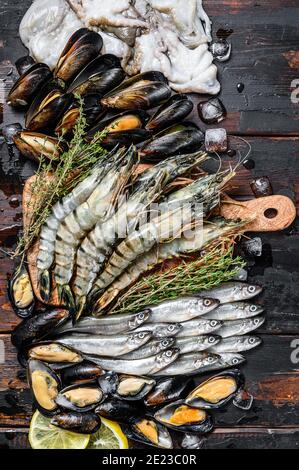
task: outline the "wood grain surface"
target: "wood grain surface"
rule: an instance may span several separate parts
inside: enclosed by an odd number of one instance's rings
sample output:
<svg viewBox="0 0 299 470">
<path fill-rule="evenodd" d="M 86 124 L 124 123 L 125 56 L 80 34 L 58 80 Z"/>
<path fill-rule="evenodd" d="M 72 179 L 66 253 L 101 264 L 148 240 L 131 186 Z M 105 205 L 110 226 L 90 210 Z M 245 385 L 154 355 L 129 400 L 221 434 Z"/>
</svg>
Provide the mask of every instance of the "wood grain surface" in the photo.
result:
<svg viewBox="0 0 299 470">
<path fill-rule="evenodd" d="M 249 148 L 256 167 L 250 171 L 241 166 L 229 192 L 232 197 L 243 201 L 252 198 L 250 183 L 256 177 L 269 176 L 275 194 L 284 195 L 292 199 L 299 211 L 299 105 L 291 101 L 294 80 L 299 78 L 299 5 L 297 0 L 210 0 L 203 3 L 213 20 L 213 34 L 223 35 L 223 31 L 233 30 L 229 38 L 232 43 L 233 53 L 230 61 L 219 66 L 222 91 L 220 96 L 228 112 L 227 119 L 221 124 L 230 132 L 230 146 L 244 153 Z M 292 226 L 280 233 L 262 233 L 263 255 L 249 261 L 250 280 L 263 285 L 266 291 L 256 300 L 265 306 L 267 319 L 260 331 L 263 341 L 263 346 L 245 355 L 248 361 L 243 368 L 246 376 L 248 388 L 255 397 L 254 405 L 249 414 L 231 407 L 216 415 L 217 428 L 204 442 L 204 448 L 299 448 L 299 354 L 295 352 L 299 345 L 299 295 L 298 291 L 299 271 L 298 219 Z M 14 314 L 6 295 L 7 278 L 14 268 L 14 262 L 6 254 L 13 250 L 18 236 L 22 229 L 22 194 L 24 183 L 34 172 L 34 164 L 19 156 L 17 152 L 7 148 L 0 139 L 0 348 L 4 346 L 5 360 L 0 366 L 0 448 L 28 448 L 27 434 L 32 405 L 24 371 L 18 365 L 15 351 L 10 342 L 9 334 L 19 321 Z M 26 52 L 18 39 L 18 25 L 31 0 L 9 2 L 0 0 L 0 123 L 22 122 L 22 116 L 11 112 L 5 103 L 5 97 L 17 74 L 12 63 Z M 242 83 L 246 86 L 241 94 L 237 92 L 237 83 Z M 229 163 L 236 166 L 238 156 Z"/>
</svg>

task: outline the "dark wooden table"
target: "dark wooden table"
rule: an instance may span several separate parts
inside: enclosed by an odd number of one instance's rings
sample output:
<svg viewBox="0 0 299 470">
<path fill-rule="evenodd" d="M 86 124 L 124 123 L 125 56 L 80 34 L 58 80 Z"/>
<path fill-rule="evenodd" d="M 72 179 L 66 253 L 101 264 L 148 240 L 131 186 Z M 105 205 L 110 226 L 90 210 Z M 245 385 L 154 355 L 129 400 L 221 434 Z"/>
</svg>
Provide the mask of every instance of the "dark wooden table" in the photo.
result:
<svg viewBox="0 0 299 470">
<path fill-rule="evenodd" d="M 255 161 L 255 170 L 240 169 L 233 193 L 244 199 L 252 197 L 249 184 L 253 177 L 266 175 L 270 177 L 275 193 L 287 195 L 299 204 L 299 104 L 292 103 L 291 98 L 295 79 L 299 79 L 299 0 L 206 0 L 205 5 L 213 20 L 214 37 L 221 29 L 233 31 L 230 37 L 233 47 L 233 54 L 229 62 L 219 66 L 222 89 L 221 97 L 228 111 L 228 117 L 224 124 L 232 136 L 240 136 L 247 140 L 252 148 L 251 158 Z M 299 355 L 294 348 L 299 348 L 299 293 L 298 289 L 299 273 L 299 240 L 297 223 L 282 233 L 261 234 L 264 244 L 263 257 L 255 259 L 255 263 L 250 269 L 250 279 L 262 284 L 266 290 L 260 300 L 267 308 L 267 321 L 260 333 L 264 342 L 263 346 L 247 355 L 248 361 L 243 368 L 247 378 L 248 389 L 256 398 L 251 412 L 240 412 L 232 407 L 217 415 L 217 429 L 205 441 L 205 448 L 299 448 Z M 7 274 L 13 270 L 13 262 L 0 251 L 0 348 L 5 348 L 5 363 L 0 365 L 0 448 L 28 448 L 27 434 L 31 413 L 31 398 L 27 389 L 24 371 L 18 366 L 15 351 L 10 342 L 10 333 L 18 322 L 12 310 L 6 295 Z M 4 143 L 1 147 L 0 182 L 0 248 L 9 251 L 13 249 L 22 225 L 21 199 L 24 182 L 33 171 L 32 164 L 18 155 L 9 153 Z M 31 0 L 14 1 L 0 0 L 0 119 L 8 123 L 17 120 L 5 104 L 5 95 L 15 79 L 14 61 L 25 52 L 18 37 L 18 25 Z M 231 136 L 231 145 L 246 148 L 241 142 Z M 238 94 L 237 85 L 241 81 L 245 86 L 244 91 Z"/>
</svg>

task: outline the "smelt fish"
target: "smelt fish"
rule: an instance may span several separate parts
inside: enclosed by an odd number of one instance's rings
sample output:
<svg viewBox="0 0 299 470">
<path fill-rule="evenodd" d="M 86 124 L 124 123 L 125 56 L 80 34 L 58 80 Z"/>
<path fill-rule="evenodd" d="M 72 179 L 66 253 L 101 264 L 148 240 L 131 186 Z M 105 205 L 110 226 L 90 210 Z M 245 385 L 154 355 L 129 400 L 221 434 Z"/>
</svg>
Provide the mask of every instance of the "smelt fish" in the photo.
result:
<svg viewBox="0 0 299 470">
<path fill-rule="evenodd" d="M 237 366 L 245 362 L 246 360 L 244 356 L 238 353 L 220 353 L 218 357 L 217 361 L 213 364 L 205 368 L 205 372 L 216 370 L 219 370 L 227 368 L 234 366 Z"/>
<path fill-rule="evenodd" d="M 59 342 L 64 345 L 71 347 L 84 354 L 89 354 L 99 356 L 117 357 L 128 353 L 139 348 L 148 342 L 152 336 L 151 332 L 144 331 L 142 332 L 125 334 L 118 336 L 106 336 L 84 335 L 70 335 L 60 338 Z"/>
<path fill-rule="evenodd" d="M 162 338 L 171 336 L 175 336 L 181 332 L 182 328 L 182 324 L 180 323 L 145 323 L 147 324 L 142 326 L 136 329 L 135 332 L 139 332 L 144 330 L 152 332 L 153 337 Z"/>
<path fill-rule="evenodd" d="M 256 296 L 262 292 L 262 287 L 245 283 L 239 282 L 227 282 L 221 284 L 217 287 L 208 291 L 203 291 L 198 293 L 198 295 L 205 296 L 209 298 L 214 298 L 219 300 L 221 304 L 232 302 L 242 301 L 250 299 Z"/>
<path fill-rule="evenodd" d="M 174 349 L 169 349 L 157 355 L 142 359 L 135 360 L 117 359 L 109 359 L 97 357 L 89 356 L 87 358 L 103 368 L 103 369 L 113 371 L 119 373 L 133 375 L 149 376 L 154 374 L 160 370 L 166 367 L 173 362 L 179 357 L 179 348 L 172 348 Z"/>
<path fill-rule="evenodd" d="M 80 319 L 74 326 L 71 321 L 55 331 L 55 334 L 76 333 L 83 333 L 95 335 L 104 335 L 106 336 L 122 334 L 134 330 L 145 323 L 150 317 L 151 311 L 148 309 L 136 314 L 124 314 L 105 316 L 99 318 L 91 317 L 85 317 Z"/>
<path fill-rule="evenodd" d="M 194 353 L 202 351 L 209 349 L 209 351 L 214 352 L 212 350 L 213 346 L 216 346 L 221 340 L 221 336 L 209 335 L 199 335 L 201 336 L 188 337 L 184 337 L 176 338 L 175 344 L 180 350 L 181 354 Z"/>
<path fill-rule="evenodd" d="M 209 351 L 218 354 L 229 352 L 231 353 L 236 352 L 236 353 L 250 350 L 259 346 L 262 342 L 261 338 L 254 336 L 248 336 L 234 336 L 222 339 L 219 343 L 209 348 Z"/>
<path fill-rule="evenodd" d="M 212 319 L 224 321 L 227 320 L 236 320 L 250 318 L 261 314 L 265 309 L 261 306 L 248 303 L 244 302 L 235 302 L 229 303 L 219 305 L 216 309 L 211 312 L 205 314 L 204 319 Z"/>
<path fill-rule="evenodd" d="M 233 336 L 240 335 L 244 335 L 260 327 L 264 323 L 265 319 L 264 317 L 257 317 L 241 320 L 235 320 L 227 321 L 223 322 L 223 326 L 216 333 L 223 338 L 227 338 Z"/>
<path fill-rule="evenodd" d="M 141 359 L 156 355 L 163 351 L 173 347 L 176 342 L 176 337 L 166 337 L 164 338 L 160 338 L 154 339 L 150 341 L 142 347 L 126 355 L 122 358 L 133 360 L 134 359 Z"/>
<path fill-rule="evenodd" d="M 163 369 L 158 371 L 153 375 L 157 376 L 171 376 L 192 374 L 199 373 L 207 367 L 209 367 L 216 363 L 220 358 L 219 356 L 212 353 L 201 352 L 197 353 L 193 353 L 180 355 L 178 359 L 170 365 Z"/>
<path fill-rule="evenodd" d="M 177 337 L 187 337 L 185 336 L 193 337 L 195 336 L 209 334 L 213 332 L 218 330 L 222 326 L 223 322 L 213 319 L 209 320 L 202 319 L 198 320 L 192 320 L 182 323 L 182 328 L 177 335 Z"/>
<path fill-rule="evenodd" d="M 189 297 L 183 297 L 178 299 L 164 302 L 157 305 L 149 306 L 151 312 L 150 322 L 184 322 L 205 314 L 215 309 L 219 303 L 216 299 Z"/>
</svg>

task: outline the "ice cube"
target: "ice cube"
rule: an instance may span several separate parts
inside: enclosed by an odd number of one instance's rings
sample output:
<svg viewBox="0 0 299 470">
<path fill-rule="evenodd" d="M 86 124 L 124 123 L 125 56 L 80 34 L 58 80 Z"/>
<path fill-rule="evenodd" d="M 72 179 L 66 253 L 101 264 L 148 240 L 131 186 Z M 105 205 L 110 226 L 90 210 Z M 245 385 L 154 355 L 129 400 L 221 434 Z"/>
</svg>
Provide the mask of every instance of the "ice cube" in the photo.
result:
<svg viewBox="0 0 299 470">
<path fill-rule="evenodd" d="M 254 180 L 250 183 L 251 188 L 256 198 L 273 195 L 273 189 L 270 181 L 268 177 L 264 176 L 265 177 L 258 178 Z"/>
<path fill-rule="evenodd" d="M 205 147 L 207 151 L 211 152 L 222 153 L 227 151 L 228 145 L 227 137 L 227 133 L 226 129 L 222 128 L 218 128 L 216 129 L 207 129 L 205 135 Z"/>
<path fill-rule="evenodd" d="M 226 110 L 222 102 L 217 98 L 213 98 L 202 102 L 198 104 L 198 113 L 200 118 L 204 123 L 209 124 L 213 124 L 221 122 L 226 116 Z"/>
<path fill-rule="evenodd" d="M 229 43 L 224 39 L 221 39 L 211 44 L 210 49 L 215 59 L 221 62 L 226 62 L 224 61 L 230 60 L 229 59 L 231 55 L 231 44 Z"/>
</svg>

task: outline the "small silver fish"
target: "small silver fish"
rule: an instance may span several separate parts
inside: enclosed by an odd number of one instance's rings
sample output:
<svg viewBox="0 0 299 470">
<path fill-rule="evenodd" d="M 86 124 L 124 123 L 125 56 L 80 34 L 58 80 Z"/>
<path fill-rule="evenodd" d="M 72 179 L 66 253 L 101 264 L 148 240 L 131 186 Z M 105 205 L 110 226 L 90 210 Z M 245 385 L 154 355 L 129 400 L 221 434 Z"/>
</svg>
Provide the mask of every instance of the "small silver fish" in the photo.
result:
<svg viewBox="0 0 299 470">
<path fill-rule="evenodd" d="M 148 342 L 152 338 L 152 333 L 147 331 L 135 333 L 130 333 L 118 336 L 106 336 L 84 335 L 71 335 L 63 337 L 62 336 L 58 343 L 71 347 L 84 354 L 90 354 L 100 356 L 105 356 L 114 357 L 123 355 L 139 348 Z"/>
<path fill-rule="evenodd" d="M 193 353 L 203 351 L 207 349 L 212 352 L 212 347 L 217 345 L 221 340 L 221 336 L 209 335 L 199 335 L 201 336 L 187 337 L 182 337 L 176 338 L 175 344 L 180 350 L 181 354 Z"/>
<path fill-rule="evenodd" d="M 139 332 L 144 330 L 153 332 L 152 333 L 153 337 L 160 338 L 162 338 L 172 336 L 176 336 L 182 329 L 182 324 L 180 323 L 145 323 L 147 324 L 143 326 L 136 329 L 135 332 Z"/>
<path fill-rule="evenodd" d="M 265 310 L 260 305 L 256 305 L 244 302 L 235 302 L 229 303 L 219 305 L 216 309 L 209 313 L 204 315 L 204 319 L 210 318 L 208 319 L 214 318 L 213 319 L 225 321 L 226 320 L 234 320 L 250 318 L 260 314 Z"/>
<path fill-rule="evenodd" d="M 143 311 L 136 314 L 124 314 L 105 316 L 98 318 L 89 316 L 81 319 L 73 326 L 71 320 L 53 333 L 57 335 L 63 334 L 68 332 L 73 333 L 84 333 L 96 335 L 103 335 L 107 336 L 120 334 L 134 330 L 145 323 L 149 318 L 151 313 L 149 309 Z"/>
<path fill-rule="evenodd" d="M 175 337 L 164 337 L 166 338 L 154 339 L 150 341 L 142 347 L 122 357 L 125 359 L 139 359 L 146 358 L 151 356 L 156 355 L 163 351 L 171 348 L 175 345 L 176 341 Z"/>
<path fill-rule="evenodd" d="M 207 291 L 199 292 L 198 295 L 205 296 L 209 298 L 214 298 L 219 300 L 221 304 L 225 303 L 241 301 L 247 300 L 252 298 L 258 295 L 262 291 L 262 287 L 256 285 L 252 285 L 247 283 L 237 282 L 227 282 L 221 284 L 213 289 Z"/>
<path fill-rule="evenodd" d="M 256 317 L 242 320 L 235 320 L 227 321 L 223 322 L 223 326 L 216 333 L 223 338 L 227 338 L 233 336 L 240 335 L 244 335 L 260 327 L 264 323 L 265 319 L 264 317 Z"/>
<path fill-rule="evenodd" d="M 209 366 L 205 367 L 204 373 L 205 372 L 216 370 L 219 370 L 227 368 L 234 366 L 237 366 L 245 362 L 246 360 L 244 356 L 238 353 L 221 353 L 218 357 L 217 361 L 213 364 Z"/>
<path fill-rule="evenodd" d="M 250 350 L 259 346 L 262 342 L 261 338 L 254 336 L 248 336 L 235 336 L 224 338 L 217 344 L 208 349 L 209 351 L 217 354 L 229 352 L 231 353 L 236 352 L 236 353 Z"/>
<path fill-rule="evenodd" d="M 179 348 L 173 348 L 162 352 L 157 355 L 142 359 L 133 360 L 119 359 L 112 359 L 89 356 L 86 358 L 92 361 L 99 365 L 104 369 L 124 374 L 135 375 L 148 376 L 153 375 L 160 370 L 166 367 L 176 360 L 179 356 Z"/>
<path fill-rule="evenodd" d="M 220 358 L 219 356 L 211 353 L 200 352 L 198 353 L 194 353 L 184 354 L 180 355 L 176 361 L 169 365 L 165 368 L 160 370 L 153 375 L 155 376 L 164 376 L 189 375 L 199 373 L 204 369 L 211 366 L 217 362 Z"/>
<path fill-rule="evenodd" d="M 217 299 L 213 299 L 196 297 L 182 297 L 177 299 L 164 302 L 157 305 L 147 307 L 151 310 L 150 322 L 154 322 L 184 322 L 205 314 L 215 309 L 219 305 L 219 301 Z"/>
<path fill-rule="evenodd" d="M 200 335 L 210 334 L 211 333 L 218 330 L 222 326 L 223 322 L 217 320 L 211 319 L 195 319 L 197 320 L 192 320 L 182 323 L 182 329 L 178 332 L 177 337 L 188 337 L 186 336 L 192 337 Z"/>
</svg>

